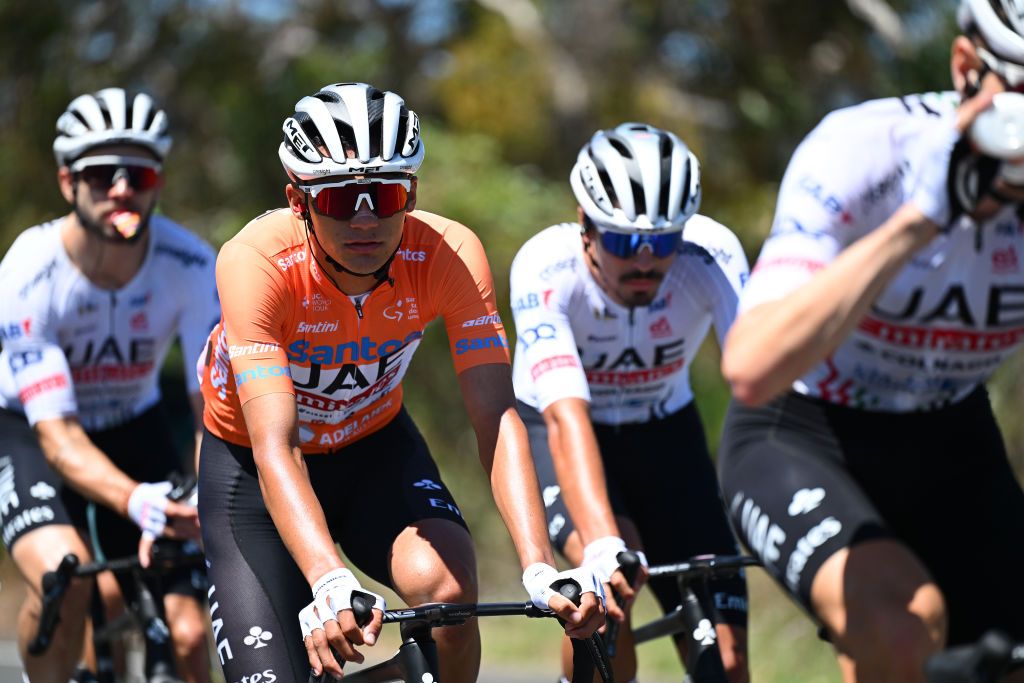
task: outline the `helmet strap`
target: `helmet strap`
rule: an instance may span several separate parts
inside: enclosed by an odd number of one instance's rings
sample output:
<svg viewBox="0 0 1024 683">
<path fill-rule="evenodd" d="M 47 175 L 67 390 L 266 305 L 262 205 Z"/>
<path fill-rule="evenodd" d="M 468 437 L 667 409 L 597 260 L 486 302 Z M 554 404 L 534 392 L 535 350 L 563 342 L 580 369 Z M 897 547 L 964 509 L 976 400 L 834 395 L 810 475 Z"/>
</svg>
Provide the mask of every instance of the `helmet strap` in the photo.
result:
<svg viewBox="0 0 1024 683">
<path fill-rule="evenodd" d="M 976 72 L 977 76 L 973 80 L 968 78 L 965 84 L 963 99 L 969 99 L 975 96 L 980 90 L 982 81 L 990 70 L 987 64 L 983 62 L 980 69 Z"/>
</svg>

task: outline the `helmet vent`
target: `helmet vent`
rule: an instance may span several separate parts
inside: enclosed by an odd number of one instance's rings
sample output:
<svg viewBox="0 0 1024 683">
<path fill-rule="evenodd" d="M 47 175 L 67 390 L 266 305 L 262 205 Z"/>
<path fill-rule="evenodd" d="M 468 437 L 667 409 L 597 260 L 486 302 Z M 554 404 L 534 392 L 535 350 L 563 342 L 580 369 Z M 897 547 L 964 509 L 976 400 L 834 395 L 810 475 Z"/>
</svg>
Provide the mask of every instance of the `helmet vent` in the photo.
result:
<svg viewBox="0 0 1024 683">
<path fill-rule="evenodd" d="M 104 122 L 104 128 L 109 129 L 114 128 L 113 122 L 110 113 L 109 108 L 103 103 L 100 109 Z"/>
<path fill-rule="evenodd" d="M 598 177 L 602 186 L 604 187 L 613 208 L 621 208 L 621 205 L 614 191 L 609 174 L 603 165 L 597 163 L 596 165 Z"/>
<path fill-rule="evenodd" d="M 633 155 L 628 146 L 620 140 L 613 136 L 608 136 L 608 141 L 624 158 L 633 159 Z"/>
<path fill-rule="evenodd" d="M 634 212 L 638 215 L 646 212 L 646 203 L 642 184 L 636 178 L 630 177 L 630 185 L 632 190 L 634 205 Z"/>
<path fill-rule="evenodd" d="M 321 90 L 312 96 L 326 103 L 337 103 L 341 102 L 341 97 L 336 93 L 329 91 L 325 91 Z"/>
</svg>

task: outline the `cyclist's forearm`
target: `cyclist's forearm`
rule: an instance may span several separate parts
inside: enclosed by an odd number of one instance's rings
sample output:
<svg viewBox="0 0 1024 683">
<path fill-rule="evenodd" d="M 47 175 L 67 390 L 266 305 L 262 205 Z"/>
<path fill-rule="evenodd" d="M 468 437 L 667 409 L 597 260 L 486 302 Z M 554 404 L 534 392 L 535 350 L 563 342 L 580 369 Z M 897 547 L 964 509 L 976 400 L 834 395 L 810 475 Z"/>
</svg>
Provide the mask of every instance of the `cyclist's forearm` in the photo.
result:
<svg viewBox="0 0 1024 683">
<path fill-rule="evenodd" d="M 913 205 L 907 203 L 879 228 L 848 247 L 836 259 L 802 287 L 779 300 L 762 304 L 739 316 L 728 334 L 723 352 L 722 371 L 738 399 L 749 404 L 764 403 L 783 391 L 795 380 L 832 353 L 852 332 L 875 300 L 915 252 L 927 244 L 938 233 L 935 225 L 925 219 Z"/>
<path fill-rule="evenodd" d="M 261 491 L 268 511 L 287 549 L 311 586 L 327 572 L 344 566 L 335 549 L 322 508 L 310 482 L 301 451 L 297 448 L 265 448 L 257 449 L 254 444 L 254 456 L 257 466 Z"/>
<path fill-rule="evenodd" d="M 77 491 L 87 498 L 112 509 L 127 517 L 129 497 L 138 483 L 116 467 L 106 455 L 93 444 L 78 422 L 72 418 L 59 418 L 51 420 L 42 420 L 34 426 L 43 453 L 49 465 Z"/>
<path fill-rule="evenodd" d="M 620 536 L 607 493 L 607 485 L 599 448 L 586 401 L 580 399 L 568 398 L 557 401 L 543 412 L 549 432 L 549 442 L 553 448 L 551 454 L 562 496 L 571 518 L 585 545 L 595 539 L 610 536 Z"/>
<path fill-rule="evenodd" d="M 538 483 L 530 454 L 525 427 L 514 409 L 510 408 L 499 420 L 496 435 L 492 438 L 478 432 L 478 442 L 482 461 L 488 474 L 495 502 L 515 546 L 517 553 L 523 568 L 539 561 L 554 566 L 554 557 L 546 533 L 546 526 Z M 491 453 L 491 457 L 484 457 L 483 453 Z"/>
</svg>

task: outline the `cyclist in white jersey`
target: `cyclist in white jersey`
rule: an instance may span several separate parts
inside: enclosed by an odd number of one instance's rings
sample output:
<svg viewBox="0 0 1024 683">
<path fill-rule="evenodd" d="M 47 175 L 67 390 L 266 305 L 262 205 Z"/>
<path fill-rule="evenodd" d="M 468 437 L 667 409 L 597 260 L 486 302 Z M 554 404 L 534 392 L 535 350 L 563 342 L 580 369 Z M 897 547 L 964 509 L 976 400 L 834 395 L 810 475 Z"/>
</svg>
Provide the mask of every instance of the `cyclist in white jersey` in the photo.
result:
<svg viewBox="0 0 1024 683">
<path fill-rule="evenodd" d="M 27 583 L 27 596 L 18 619 L 19 648 L 30 681 L 68 682 L 81 654 L 90 593 L 88 582 L 72 583 L 51 648 L 41 657 L 28 656 L 26 646 L 38 628 L 41 577 L 70 552 L 85 562 L 93 557 L 91 542 L 109 558 L 137 552 L 144 558 L 154 538 L 198 539 L 196 508 L 169 500 L 169 475 L 180 469 L 180 459 L 160 403 L 159 372 L 172 341 L 179 337 L 186 360 L 186 383 L 196 416 L 203 410 L 194 364 L 219 313 L 214 276 L 215 253 L 205 242 L 168 218 L 153 213 L 163 181 L 162 162 L 171 144 L 166 117 L 148 95 L 111 87 L 75 98 L 59 119 L 54 145 L 60 190 L 73 209 L 66 216 L 23 231 L 0 263 L 0 424 L 0 520 L 4 543 Z M 167 617 L 184 678 L 188 681 L 209 681 L 202 610 L 188 572 L 165 581 Z M 96 503 L 94 541 L 87 541 L 87 499 Z"/>
<path fill-rule="evenodd" d="M 797 148 L 782 181 L 773 226 L 741 299 L 740 312 L 723 351 L 723 370 L 737 397 L 728 414 L 719 462 L 722 485 L 734 524 L 777 581 L 818 621 L 836 647 L 845 681 L 924 681 L 923 663 L 945 645 L 973 641 L 989 628 L 1003 628 L 1017 639 L 1024 638 L 1024 585 L 1016 578 L 1024 559 L 1024 495 L 1011 470 L 983 383 L 1024 338 L 1023 175 L 1006 133 L 1024 97 L 1007 91 L 1024 89 L 1024 3 L 1019 0 L 962 0 L 959 17 L 964 33 L 953 42 L 951 62 L 956 92 L 883 99 L 832 112 Z"/>
<path fill-rule="evenodd" d="M 544 496 L 551 540 L 571 562 L 588 566 L 617 592 L 624 604 L 609 603 L 609 615 L 621 621 L 636 592 L 619 571 L 617 554 L 630 547 L 654 563 L 676 562 L 701 553 L 734 554 L 738 548 L 729 528 L 689 381 L 689 365 L 713 323 L 720 343 L 734 319 L 739 290 L 747 276 L 747 262 L 737 239 L 725 226 L 697 213 L 700 201 L 700 170 L 696 158 L 676 135 L 649 125 L 629 123 L 597 132 L 581 151 L 570 178 L 578 204 L 579 222 L 551 226 L 529 240 L 516 255 L 511 272 L 511 295 L 517 333 L 513 378 Z M 720 640 L 730 681 L 746 681 L 746 590 L 742 577 L 712 583 L 712 593 L 721 617 Z M 630 681 L 636 676 L 636 657 L 627 628 L 622 628 L 615 663 L 617 680 Z M 651 582 L 663 610 L 672 611 L 681 601 L 674 579 Z"/>
</svg>

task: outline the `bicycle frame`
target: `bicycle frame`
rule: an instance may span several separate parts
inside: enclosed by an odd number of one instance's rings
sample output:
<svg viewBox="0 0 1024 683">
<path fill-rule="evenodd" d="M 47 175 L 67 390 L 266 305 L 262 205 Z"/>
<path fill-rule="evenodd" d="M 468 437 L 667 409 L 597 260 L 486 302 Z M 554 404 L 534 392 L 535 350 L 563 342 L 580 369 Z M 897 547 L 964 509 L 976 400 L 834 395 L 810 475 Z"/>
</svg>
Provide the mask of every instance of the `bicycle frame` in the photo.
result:
<svg viewBox="0 0 1024 683">
<path fill-rule="evenodd" d="M 59 614 L 64 595 L 72 579 L 92 579 L 98 574 L 105 571 L 130 575 L 132 580 L 122 584 L 128 614 L 141 630 L 145 640 L 146 681 L 168 683 L 181 680 L 174 675 L 174 659 L 170 644 L 169 630 L 163 617 L 162 604 L 146 584 L 145 578 L 157 577 L 171 569 L 182 567 L 202 567 L 202 555 L 187 555 L 180 552 L 177 546 L 167 546 L 157 543 L 153 549 L 151 567 L 143 569 L 136 557 L 82 565 L 74 554 L 66 555 L 56 570 L 43 576 L 43 603 L 38 632 L 27 648 L 31 655 L 40 656 L 48 649 L 59 620 Z M 120 621 L 94 630 L 93 641 L 96 646 L 99 671 L 95 674 L 100 683 L 113 683 L 114 678 L 110 662 L 103 659 L 103 652 L 112 638 L 122 630 L 124 622 Z"/>
<path fill-rule="evenodd" d="M 687 640 L 685 665 L 687 672 L 686 680 L 695 683 L 723 683 L 726 679 L 715 630 L 714 610 L 707 584 L 709 578 L 734 574 L 749 566 L 760 566 L 760 561 L 748 556 L 696 556 L 687 562 L 649 567 L 649 577 L 666 576 L 676 576 L 682 601 L 673 611 L 646 624 L 633 629 L 634 641 L 638 644 L 669 635 L 684 634 Z"/>
</svg>

